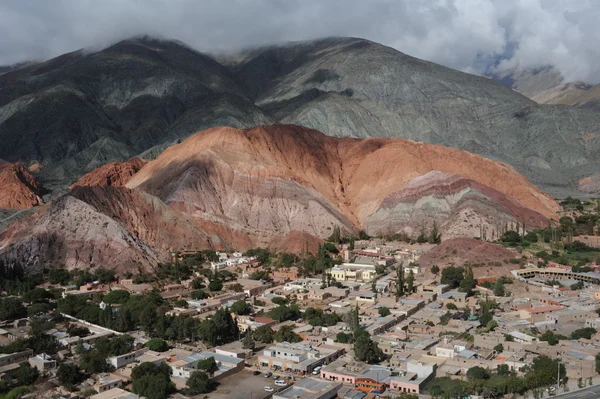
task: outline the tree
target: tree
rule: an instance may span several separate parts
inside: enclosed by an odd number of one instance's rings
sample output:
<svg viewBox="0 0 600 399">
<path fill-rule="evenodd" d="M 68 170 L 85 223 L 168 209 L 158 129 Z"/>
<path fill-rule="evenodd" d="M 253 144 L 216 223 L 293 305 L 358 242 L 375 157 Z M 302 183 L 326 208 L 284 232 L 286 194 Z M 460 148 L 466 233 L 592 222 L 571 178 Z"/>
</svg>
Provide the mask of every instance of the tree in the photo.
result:
<svg viewBox="0 0 600 399">
<path fill-rule="evenodd" d="M 454 303 L 450 303 L 450 302 L 446 304 L 446 308 L 449 310 L 458 310 L 457 306 Z"/>
<path fill-rule="evenodd" d="M 438 275 L 440 271 L 440 270 L 439 266 L 435 265 L 432 265 L 430 269 L 430 272 L 435 275 Z"/>
<path fill-rule="evenodd" d="M 494 295 L 500 297 L 504 297 L 506 293 L 505 291 L 503 279 L 498 279 L 495 284 L 494 287 Z"/>
<path fill-rule="evenodd" d="M 396 269 L 395 293 L 396 300 L 405 295 L 404 294 L 405 285 L 404 280 L 404 271 L 403 264 L 400 264 Z"/>
<path fill-rule="evenodd" d="M 571 333 L 571 339 L 573 340 L 577 340 L 581 338 L 590 339 L 591 339 L 593 335 L 597 332 L 595 328 L 589 327 L 585 327 L 587 328 L 583 328 L 575 330 Z"/>
<path fill-rule="evenodd" d="M 208 287 L 210 291 L 221 291 L 223 287 L 223 283 L 221 281 L 217 280 L 211 280 Z"/>
<path fill-rule="evenodd" d="M 383 358 L 383 353 L 376 343 L 372 341 L 369 333 L 363 330 L 357 330 L 354 334 L 355 341 L 354 346 L 354 351 L 356 359 L 370 364 L 375 364 L 380 362 Z"/>
<path fill-rule="evenodd" d="M 169 348 L 169 347 L 168 343 L 164 340 L 160 338 L 152 338 L 143 345 L 153 351 L 160 352 L 166 352 Z"/>
<path fill-rule="evenodd" d="M 595 368 L 596 372 L 600 373 L 600 353 L 597 353 L 595 356 Z"/>
<path fill-rule="evenodd" d="M 36 381 L 39 376 L 39 372 L 37 368 L 31 366 L 27 363 L 21 363 L 18 369 L 13 373 L 13 377 L 17 379 L 18 385 L 23 386 L 32 385 Z"/>
<path fill-rule="evenodd" d="M 471 266 L 467 266 L 465 269 L 464 276 L 463 280 L 460 282 L 459 287 L 460 285 L 459 291 L 467 293 L 469 295 L 471 294 L 476 285 L 473 273 L 472 268 Z"/>
<path fill-rule="evenodd" d="M 209 295 L 203 290 L 199 289 L 194 291 L 190 294 L 190 295 L 192 299 L 197 300 L 205 299 L 209 297 Z"/>
<path fill-rule="evenodd" d="M 406 289 L 409 294 L 413 294 L 415 278 L 412 268 L 409 272 L 409 274 L 406 281 Z"/>
<path fill-rule="evenodd" d="M 432 227 L 429 237 L 429 240 L 428 240 L 430 244 L 439 244 L 441 241 L 441 235 L 439 231 L 438 225 L 436 221 L 434 221 Z"/>
<path fill-rule="evenodd" d="M 475 366 L 470 368 L 469 368 L 467 372 L 467 378 L 470 380 L 478 380 L 489 379 L 490 375 L 488 371 L 484 368 L 479 366 Z"/>
<path fill-rule="evenodd" d="M 500 241 L 508 243 L 510 245 L 514 246 L 520 243 L 522 239 L 521 235 L 517 232 L 513 230 L 508 230 L 501 236 Z"/>
<path fill-rule="evenodd" d="M 103 300 L 105 303 L 116 304 L 125 304 L 130 297 L 130 293 L 128 291 L 122 290 L 113 290 L 104 296 Z"/>
<path fill-rule="evenodd" d="M 170 379 L 170 367 L 164 363 L 159 366 L 149 362 L 144 362 L 132 370 L 131 378 L 133 382 L 132 387 L 133 392 L 148 399 L 166 399 L 170 393 L 174 391 L 174 387 Z"/>
<path fill-rule="evenodd" d="M 285 306 L 287 305 L 281 305 L 271 310 L 270 315 L 271 317 L 279 322 L 290 320 L 295 320 L 301 317 L 300 311 L 297 305 Z"/>
<path fill-rule="evenodd" d="M 336 342 L 344 344 L 347 343 L 351 342 L 352 338 L 352 335 L 350 334 L 346 334 L 342 332 L 339 332 L 336 336 Z"/>
<path fill-rule="evenodd" d="M 460 286 L 462 281 L 464 280 L 464 274 L 465 270 L 461 267 L 450 266 L 443 269 L 441 277 L 441 283 L 450 285 L 452 288 L 456 288 Z"/>
<path fill-rule="evenodd" d="M 105 356 L 101 354 L 98 350 L 90 350 L 81 354 L 79 364 L 81 368 L 85 371 L 89 373 L 97 373 L 104 372 L 108 370 L 108 364 Z"/>
<path fill-rule="evenodd" d="M 341 233 L 340 228 L 339 226 L 335 226 L 333 229 L 333 231 L 329 238 L 326 240 L 328 241 L 335 244 L 339 244 L 341 240 Z"/>
<path fill-rule="evenodd" d="M 186 383 L 188 387 L 187 392 L 188 395 L 196 395 L 210 392 L 213 387 L 213 383 L 209 378 L 207 374 L 201 371 L 196 371 L 191 374 Z"/>
<path fill-rule="evenodd" d="M 210 375 L 213 375 L 217 370 L 218 372 L 219 368 L 214 358 L 215 357 L 209 357 L 199 361 L 196 365 L 196 369 L 201 370 L 202 370 Z"/>
<path fill-rule="evenodd" d="M 256 341 L 263 343 L 271 343 L 273 342 L 274 332 L 269 326 L 265 325 L 258 327 L 254 332 L 253 336 Z"/>
<path fill-rule="evenodd" d="M 378 312 L 381 317 L 383 317 L 387 316 L 391 314 L 390 309 L 384 306 L 379 308 Z"/>
<path fill-rule="evenodd" d="M 70 389 L 73 389 L 75 385 L 82 379 L 82 375 L 78 366 L 74 364 L 62 363 L 58 368 L 57 372 L 57 376 L 60 383 L 64 386 Z"/>
<path fill-rule="evenodd" d="M 293 327 L 289 325 L 284 325 L 275 333 L 274 338 L 277 342 L 285 342 L 294 343 L 302 341 L 302 338 L 293 331 Z"/>
<path fill-rule="evenodd" d="M 250 329 L 245 335 L 242 341 L 242 347 L 245 349 L 249 349 L 254 352 L 255 346 L 255 341 L 253 337 L 253 333 Z"/>
<path fill-rule="evenodd" d="M 252 309 L 252 308 L 246 301 L 242 300 L 238 300 L 230 307 L 230 311 L 236 314 L 237 315 L 247 315 L 251 313 Z"/>
<path fill-rule="evenodd" d="M 118 331 L 123 332 L 127 332 L 133 330 L 135 326 L 132 319 L 131 313 L 126 307 L 122 307 L 116 312 L 116 316 L 114 322 L 114 328 Z"/>
<path fill-rule="evenodd" d="M 7 298 L 0 299 L 0 320 L 12 320 L 27 317 L 27 309 L 23 306 L 22 301 L 17 298 L 9 297 Z"/>
<path fill-rule="evenodd" d="M 494 347 L 493 349 L 497 352 L 499 353 L 502 352 L 503 352 L 504 348 L 502 344 L 499 344 L 495 346 Z"/>
</svg>

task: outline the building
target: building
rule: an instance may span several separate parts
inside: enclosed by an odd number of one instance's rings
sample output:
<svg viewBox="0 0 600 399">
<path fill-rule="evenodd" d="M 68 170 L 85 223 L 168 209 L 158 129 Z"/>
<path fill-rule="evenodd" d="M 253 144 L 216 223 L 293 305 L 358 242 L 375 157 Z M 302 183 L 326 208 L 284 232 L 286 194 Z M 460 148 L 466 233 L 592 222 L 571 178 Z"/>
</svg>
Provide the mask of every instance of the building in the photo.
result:
<svg viewBox="0 0 600 399">
<path fill-rule="evenodd" d="M 348 281 L 359 282 L 370 282 L 376 275 L 376 270 L 375 265 L 371 264 L 351 263 L 344 263 L 340 265 L 333 267 L 330 272 L 332 277 L 337 281 L 342 282 Z"/>
<path fill-rule="evenodd" d="M 90 399 L 140 399 L 140 396 L 130 392 L 124 390 L 120 388 L 114 388 L 109 390 L 99 393 L 90 397 Z"/>
<path fill-rule="evenodd" d="M 343 384 L 339 382 L 331 381 L 326 381 L 310 377 L 299 381 L 293 385 L 286 389 L 273 395 L 273 399 L 331 399 L 336 397 L 339 390 L 342 388 Z"/>
<path fill-rule="evenodd" d="M 94 390 L 99 393 L 105 392 L 115 388 L 118 388 L 122 386 L 122 380 L 117 378 L 111 377 L 107 375 L 102 375 L 98 380 L 94 386 Z"/>
<path fill-rule="evenodd" d="M 149 349 L 143 348 L 145 349 L 141 349 L 121 355 L 107 358 L 107 362 L 113 366 L 116 369 L 120 368 L 135 361 L 139 357 L 143 355 Z"/>
<path fill-rule="evenodd" d="M 391 377 L 389 383 L 389 387 L 392 391 L 400 393 L 410 393 L 419 395 L 428 381 L 435 376 L 436 364 L 427 364 L 419 362 L 407 361 L 406 364 L 406 372 L 400 372 L 398 376 Z"/>
<path fill-rule="evenodd" d="M 520 332 L 518 331 L 513 331 L 508 334 L 512 336 L 514 341 L 520 343 L 525 343 L 529 344 L 537 342 L 537 338 Z"/>
<path fill-rule="evenodd" d="M 338 358 L 344 353 L 344 349 L 336 346 L 323 345 L 316 347 L 301 343 L 289 344 L 291 343 L 279 343 L 279 344 L 266 348 L 261 355 L 257 356 L 260 367 L 268 367 L 272 369 L 293 372 L 299 372 L 310 373 L 317 367 L 333 361 Z"/>
<path fill-rule="evenodd" d="M 0 367 L 15 363 L 20 363 L 28 360 L 32 356 L 33 352 L 31 349 L 25 351 L 8 354 L 0 354 Z"/>
<path fill-rule="evenodd" d="M 30 366 L 37 368 L 39 372 L 43 374 L 48 371 L 57 367 L 57 362 L 48 355 L 42 353 L 28 359 Z"/>
<path fill-rule="evenodd" d="M 203 352 L 201 353 L 194 353 L 180 360 L 178 360 L 169 364 L 171 368 L 173 376 L 188 379 L 193 372 L 197 371 L 196 366 L 199 361 L 212 357 L 215 361 L 219 369 L 219 370 L 215 372 L 212 378 L 215 380 L 222 378 L 241 371 L 244 367 L 244 359 L 227 356 L 211 352 Z"/>
<path fill-rule="evenodd" d="M 556 324 L 566 324 L 580 322 L 584 322 L 588 319 L 593 317 L 597 315 L 596 312 L 584 310 L 567 309 L 565 310 L 555 311 L 546 314 L 546 320 L 553 322 Z"/>
</svg>

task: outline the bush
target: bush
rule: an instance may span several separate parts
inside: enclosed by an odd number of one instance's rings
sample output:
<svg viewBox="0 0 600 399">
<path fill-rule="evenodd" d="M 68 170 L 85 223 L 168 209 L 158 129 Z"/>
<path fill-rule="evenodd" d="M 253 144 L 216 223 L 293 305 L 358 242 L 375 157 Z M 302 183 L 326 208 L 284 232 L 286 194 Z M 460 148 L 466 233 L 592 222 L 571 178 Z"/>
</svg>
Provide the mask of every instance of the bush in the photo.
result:
<svg viewBox="0 0 600 399">
<path fill-rule="evenodd" d="M 160 352 L 165 352 L 169 349 L 169 345 L 168 344 L 165 340 L 158 338 L 152 338 L 143 345 L 153 351 Z"/>
</svg>

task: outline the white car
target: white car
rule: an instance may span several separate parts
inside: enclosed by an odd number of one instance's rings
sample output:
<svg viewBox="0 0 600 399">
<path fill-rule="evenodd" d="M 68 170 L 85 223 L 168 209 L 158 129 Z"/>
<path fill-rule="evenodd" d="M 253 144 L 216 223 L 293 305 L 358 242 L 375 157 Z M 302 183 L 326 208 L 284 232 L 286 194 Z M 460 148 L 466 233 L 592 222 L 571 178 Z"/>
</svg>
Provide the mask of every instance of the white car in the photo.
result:
<svg viewBox="0 0 600 399">
<path fill-rule="evenodd" d="M 284 380 L 279 379 L 279 380 L 274 381 L 275 385 L 282 387 L 287 386 L 287 382 Z"/>
<path fill-rule="evenodd" d="M 265 391 L 270 392 L 274 392 L 274 388 L 273 388 L 269 386 L 265 386 L 264 389 Z"/>
</svg>

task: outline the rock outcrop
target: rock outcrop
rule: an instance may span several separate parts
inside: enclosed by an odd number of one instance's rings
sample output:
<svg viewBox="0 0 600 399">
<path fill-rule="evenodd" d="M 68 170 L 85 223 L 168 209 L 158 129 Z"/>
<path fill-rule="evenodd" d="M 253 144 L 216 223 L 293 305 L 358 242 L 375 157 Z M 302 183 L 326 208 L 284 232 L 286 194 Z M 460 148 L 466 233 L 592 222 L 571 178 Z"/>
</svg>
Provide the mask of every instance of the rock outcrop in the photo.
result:
<svg viewBox="0 0 600 399">
<path fill-rule="evenodd" d="M 509 166 L 452 148 L 398 139 L 358 139 L 329 137 L 315 130 L 293 125 L 273 125 L 244 130 L 223 127 L 206 130 L 167 150 L 132 176 L 124 187 L 117 187 L 127 176 L 107 172 L 124 169 L 113 164 L 89 176 L 88 181 L 106 185 L 75 186 L 71 192 L 43 208 L 34 215 L 15 223 L 0 236 L 0 257 L 24 260 L 33 267 L 47 267 L 53 264 L 64 264 L 71 268 L 99 265 L 124 269 L 147 269 L 168 258 L 171 251 L 181 249 L 227 248 L 244 249 L 256 246 L 268 246 L 281 251 L 300 253 L 308 248 L 312 253 L 335 226 L 354 233 L 361 228 L 374 235 L 404 232 L 415 235 L 435 222 L 439 224 L 443 239 L 484 234 L 491 239 L 506 224 L 524 223 L 528 226 L 544 226 L 559 208 L 554 200 L 540 191 Z"/>
<path fill-rule="evenodd" d="M 41 184 L 21 163 L 10 163 L 0 161 L 0 208 L 19 209 L 26 209 L 41 205 L 43 202 L 42 196 L 47 192 Z"/>
<path fill-rule="evenodd" d="M 138 158 L 133 158 L 124 162 L 113 162 L 100 167 L 81 177 L 77 182 L 70 186 L 71 189 L 77 186 L 113 186 L 118 187 L 123 186 L 145 165 L 146 161 Z"/>
</svg>

